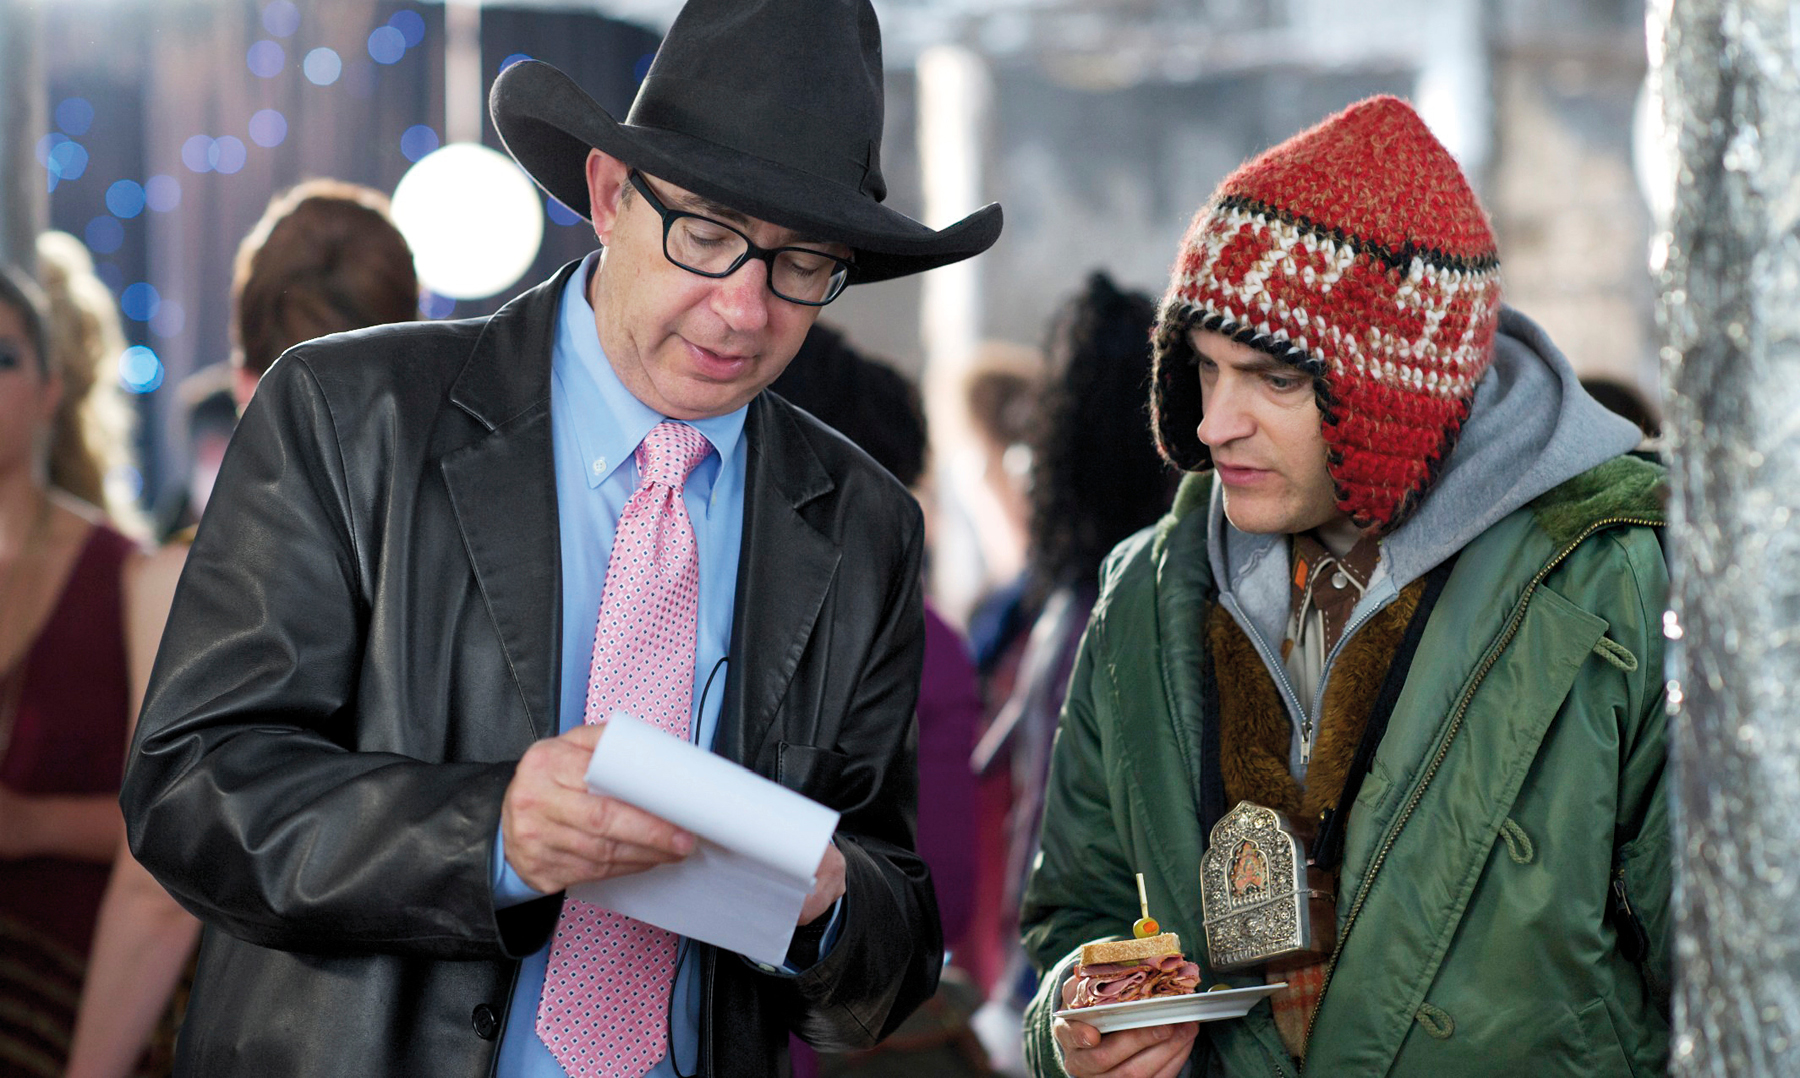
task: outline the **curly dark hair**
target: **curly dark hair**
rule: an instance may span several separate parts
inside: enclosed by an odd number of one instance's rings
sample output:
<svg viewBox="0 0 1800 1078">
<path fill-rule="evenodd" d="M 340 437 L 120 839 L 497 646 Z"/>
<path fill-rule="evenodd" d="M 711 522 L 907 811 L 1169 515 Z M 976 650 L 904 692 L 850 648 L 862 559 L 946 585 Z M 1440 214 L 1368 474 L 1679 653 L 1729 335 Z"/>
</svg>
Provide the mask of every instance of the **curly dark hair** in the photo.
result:
<svg viewBox="0 0 1800 1078">
<path fill-rule="evenodd" d="M 1178 475 L 1159 456 L 1151 430 L 1148 403 L 1152 358 L 1150 335 L 1156 312 L 1154 300 L 1145 293 L 1121 290 L 1105 272 L 1095 271 L 1080 292 L 1066 301 L 1053 321 L 1046 350 L 1054 373 L 1047 388 L 1032 443 L 1034 461 L 1030 526 L 1031 562 L 1035 588 L 1041 592 L 1065 585 L 1092 583 L 1104 557 L 1119 541 L 1158 519 L 1168 506 Z"/>
</svg>

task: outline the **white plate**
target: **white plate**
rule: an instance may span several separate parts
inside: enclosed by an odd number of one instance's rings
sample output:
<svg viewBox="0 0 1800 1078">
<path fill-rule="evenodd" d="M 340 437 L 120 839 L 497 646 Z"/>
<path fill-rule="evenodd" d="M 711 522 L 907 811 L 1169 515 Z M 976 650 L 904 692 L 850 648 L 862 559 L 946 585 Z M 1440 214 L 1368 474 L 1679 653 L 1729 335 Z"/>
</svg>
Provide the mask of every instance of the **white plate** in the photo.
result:
<svg viewBox="0 0 1800 1078">
<path fill-rule="evenodd" d="M 1189 1021 L 1207 1022 L 1242 1017 L 1259 1001 L 1285 986 L 1285 982 L 1272 984 L 1133 1001 L 1055 1011 L 1055 1017 L 1077 1020 L 1093 1026 L 1101 1033 Z"/>
</svg>

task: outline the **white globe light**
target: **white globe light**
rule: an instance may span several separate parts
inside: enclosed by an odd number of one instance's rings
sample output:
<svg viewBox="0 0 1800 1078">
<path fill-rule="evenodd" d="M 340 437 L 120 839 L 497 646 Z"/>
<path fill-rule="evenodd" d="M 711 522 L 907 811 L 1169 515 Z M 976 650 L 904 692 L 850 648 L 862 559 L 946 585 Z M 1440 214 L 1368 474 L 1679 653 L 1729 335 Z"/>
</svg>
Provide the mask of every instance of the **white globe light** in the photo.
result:
<svg viewBox="0 0 1800 1078">
<path fill-rule="evenodd" d="M 496 294 L 518 282 L 537 256 L 543 233 L 543 211 L 533 183 L 509 157 L 477 143 L 455 143 L 439 148 L 417 161 L 403 176 L 392 197 L 392 217 L 412 249 L 420 283 L 437 294 L 456 299 L 482 299 Z"/>
</svg>

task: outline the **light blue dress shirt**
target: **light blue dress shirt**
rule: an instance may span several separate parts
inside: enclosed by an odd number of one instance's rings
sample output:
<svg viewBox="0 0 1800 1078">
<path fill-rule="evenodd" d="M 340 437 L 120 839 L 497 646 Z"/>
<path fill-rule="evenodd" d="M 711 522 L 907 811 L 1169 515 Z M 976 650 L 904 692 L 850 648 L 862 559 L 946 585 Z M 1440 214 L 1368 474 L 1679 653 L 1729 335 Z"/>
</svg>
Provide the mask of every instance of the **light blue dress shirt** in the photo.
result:
<svg viewBox="0 0 1800 1078">
<path fill-rule="evenodd" d="M 572 275 L 562 297 L 552 358 L 551 408 L 562 566 L 561 730 L 567 731 L 582 723 L 596 622 L 617 519 L 637 484 L 636 447 L 663 416 L 636 399 L 619 380 L 602 350 L 585 288 L 597 256 L 597 251 Z M 690 729 L 698 745 L 711 748 L 720 713 L 742 535 L 746 466 L 743 436 L 747 408 L 691 423 L 714 447 L 689 477 L 682 494 L 695 532 L 699 561 L 699 608 Z M 497 1069 L 498 1078 L 564 1078 L 564 1072 L 537 1036 L 534 1026 L 548 958 L 548 946 L 524 960 L 508 1011 Z M 684 947 L 671 1010 L 671 1053 L 649 1073 L 652 1078 L 672 1078 L 697 1071 L 701 978 L 697 956 Z M 497 841 L 495 893 L 501 906 L 540 897 L 505 864 Z"/>
</svg>

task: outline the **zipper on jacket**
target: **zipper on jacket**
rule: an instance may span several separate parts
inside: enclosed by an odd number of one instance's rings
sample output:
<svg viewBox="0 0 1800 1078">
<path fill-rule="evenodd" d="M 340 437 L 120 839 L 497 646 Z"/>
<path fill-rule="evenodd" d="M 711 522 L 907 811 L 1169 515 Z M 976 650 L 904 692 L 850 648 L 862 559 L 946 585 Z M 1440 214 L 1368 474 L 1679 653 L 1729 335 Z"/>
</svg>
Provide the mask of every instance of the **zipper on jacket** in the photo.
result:
<svg viewBox="0 0 1800 1078">
<path fill-rule="evenodd" d="M 1345 945 L 1381 867 L 1442 764 L 1459 731 L 1472 698 L 1518 631 L 1530 602 L 1541 582 L 1587 539 L 1605 528 L 1626 525 L 1662 527 L 1664 522 L 1641 517 L 1620 516 L 1604 518 L 1591 524 L 1544 565 L 1527 584 L 1500 638 L 1483 659 L 1468 687 L 1459 699 L 1448 730 L 1421 779 L 1387 833 L 1380 848 L 1365 872 L 1326 967 L 1319 996 L 1308 1019 L 1303 1045 L 1309 1046 L 1317 1016 L 1330 989 L 1334 972 Z"/>
<path fill-rule="evenodd" d="M 1304 768 L 1310 764 L 1311 740 L 1315 721 L 1314 716 L 1322 715 L 1323 701 L 1335 660 L 1357 631 L 1398 597 L 1398 591 L 1351 621 L 1340 635 L 1336 644 L 1325 660 L 1315 694 L 1314 709 L 1304 717 L 1302 725 L 1302 763 Z"/>
<path fill-rule="evenodd" d="M 1273 675 L 1276 685 L 1284 700 L 1300 716 L 1301 738 L 1301 756 L 1303 767 L 1309 759 L 1311 748 L 1312 718 L 1301 703 L 1282 662 L 1270 652 L 1265 640 L 1253 621 L 1243 614 L 1242 608 L 1234 596 L 1227 594 L 1220 597 L 1228 603 L 1230 611 L 1237 616 L 1240 626 L 1246 626 L 1245 635 L 1252 643 Z"/>
</svg>

